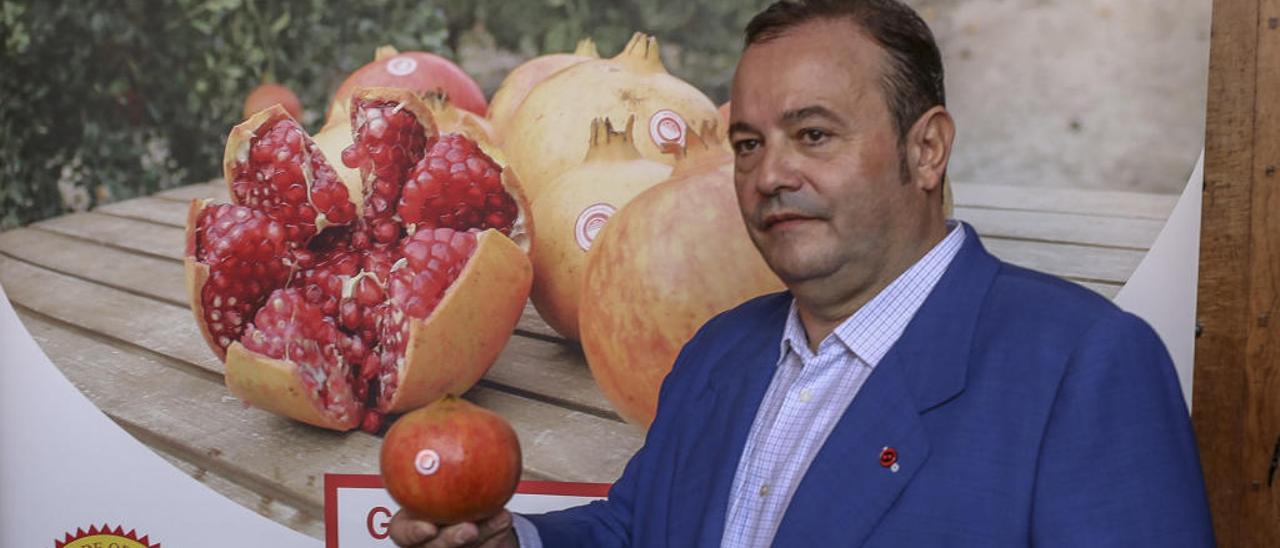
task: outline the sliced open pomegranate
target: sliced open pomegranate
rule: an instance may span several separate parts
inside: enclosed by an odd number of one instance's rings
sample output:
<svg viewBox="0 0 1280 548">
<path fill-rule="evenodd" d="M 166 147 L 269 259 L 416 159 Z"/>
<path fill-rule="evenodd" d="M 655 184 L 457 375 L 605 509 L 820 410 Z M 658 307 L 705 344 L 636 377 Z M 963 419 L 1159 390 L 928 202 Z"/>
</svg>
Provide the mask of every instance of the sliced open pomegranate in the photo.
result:
<svg viewBox="0 0 1280 548">
<path fill-rule="evenodd" d="M 351 106 L 351 143 L 339 153 L 346 169 L 336 169 L 332 158 L 279 106 L 259 113 L 231 130 L 223 164 L 233 204 L 193 201 L 188 217 L 186 261 L 189 296 L 198 325 L 214 353 L 225 359 L 227 388 L 246 403 L 325 428 L 379 430 L 386 414 L 405 412 L 449 394 L 461 394 L 481 378 L 503 348 L 521 314 L 530 289 L 532 270 L 526 255 L 531 228 L 526 219 L 527 202 L 512 173 L 462 134 L 438 134 L 430 110 L 413 93 L 372 87 L 355 92 Z"/>
</svg>

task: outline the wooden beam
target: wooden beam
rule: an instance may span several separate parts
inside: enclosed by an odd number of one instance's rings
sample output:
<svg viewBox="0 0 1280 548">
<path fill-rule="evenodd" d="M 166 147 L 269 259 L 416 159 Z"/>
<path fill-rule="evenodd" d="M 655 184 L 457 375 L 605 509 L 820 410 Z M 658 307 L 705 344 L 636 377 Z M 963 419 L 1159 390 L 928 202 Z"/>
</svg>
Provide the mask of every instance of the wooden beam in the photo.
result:
<svg viewBox="0 0 1280 548">
<path fill-rule="evenodd" d="M 1274 466 L 1280 433 L 1280 172 L 1280 0 L 1214 0 L 1212 25 L 1197 319 L 1203 331 L 1197 341 L 1193 398 L 1194 418 L 1218 541 L 1221 546 L 1280 546 L 1280 487 Z"/>
</svg>

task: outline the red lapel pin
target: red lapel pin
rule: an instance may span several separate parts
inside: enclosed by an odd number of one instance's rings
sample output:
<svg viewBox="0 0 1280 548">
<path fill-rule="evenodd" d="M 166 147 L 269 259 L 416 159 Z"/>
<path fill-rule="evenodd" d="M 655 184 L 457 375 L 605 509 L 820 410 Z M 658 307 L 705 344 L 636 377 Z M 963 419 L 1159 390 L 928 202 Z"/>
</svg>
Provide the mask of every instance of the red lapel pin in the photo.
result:
<svg viewBox="0 0 1280 548">
<path fill-rule="evenodd" d="M 900 467 L 897 461 L 898 457 L 896 450 L 887 446 L 882 449 L 879 457 L 879 461 L 882 467 L 889 468 L 892 472 L 897 473 Z"/>
</svg>

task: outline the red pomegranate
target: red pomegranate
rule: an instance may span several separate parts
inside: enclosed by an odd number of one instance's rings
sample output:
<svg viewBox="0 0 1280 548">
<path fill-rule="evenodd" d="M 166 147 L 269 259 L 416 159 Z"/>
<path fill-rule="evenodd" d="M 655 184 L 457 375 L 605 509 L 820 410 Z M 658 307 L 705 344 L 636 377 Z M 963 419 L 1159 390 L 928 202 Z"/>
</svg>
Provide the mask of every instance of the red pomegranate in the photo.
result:
<svg viewBox="0 0 1280 548">
<path fill-rule="evenodd" d="M 516 490 L 522 470 L 520 443 L 514 430 L 500 415 L 452 396 L 446 396 L 438 401 L 400 417 L 386 433 L 380 456 L 380 470 L 385 487 L 394 500 L 415 516 L 441 525 L 483 520 L 500 512 Z"/>
<path fill-rule="evenodd" d="M 590 368 L 601 390 L 626 420 L 646 428 L 654 418 L 659 388 L 683 345 L 713 316 L 758 295 L 782 290 L 782 282 L 769 270 L 748 236 L 737 202 L 732 174 L 733 157 L 714 122 L 703 125 L 701 132 L 692 132 L 670 178 L 638 195 L 612 217 L 600 233 L 586 259 L 579 309 L 581 342 Z"/>
<path fill-rule="evenodd" d="M 287 87 L 277 83 L 264 83 L 253 90 L 246 98 L 243 110 L 243 117 L 248 118 L 254 114 L 271 106 L 277 104 L 281 105 L 288 114 L 296 119 L 300 119 L 302 115 L 302 105 L 297 96 Z"/>
<path fill-rule="evenodd" d="M 543 55 L 525 62 L 511 71 L 504 79 L 490 101 L 488 107 L 488 118 L 500 138 L 505 131 L 508 123 L 535 85 L 557 72 L 575 64 L 599 58 L 595 43 L 589 38 L 580 40 L 574 52 Z"/>
<path fill-rule="evenodd" d="M 226 382 L 231 392 L 247 403 L 315 425 L 344 431 L 358 426 L 377 431 L 383 415 L 413 409 L 448 393 L 461 393 L 480 379 L 506 343 L 527 299 L 532 274 L 525 250 L 531 235 L 522 192 L 512 174 L 459 134 L 438 134 L 427 106 L 406 90 L 375 88 L 356 91 L 352 99 L 353 143 L 340 153 L 343 163 L 358 170 L 360 181 L 344 182 L 321 147 L 280 107 L 270 107 L 231 130 L 223 163 L 233 203 L 193 202 L 189 216 L 186 257 L 188 289 L 197 323 L 214 353 L 226 360 Z"/>
<path fill-rule="evenodd" d="M 426 93 L 442 88 L 453 103 L 458 107 L 483 117 L 488 110 L 483 91 L 475 81 L 458 66 L 446 58 L 430 53 L 418 51 L 399 52 L 391 45 L 379 47 L 375 54 L 375 60 L 356 70 L 340 84 L 330 104 L 325 126 L 345 116 L 344 110 L 353 91 L 359 87 L 387 87 L 407 89 L 419 93 Z"/>
</svg>

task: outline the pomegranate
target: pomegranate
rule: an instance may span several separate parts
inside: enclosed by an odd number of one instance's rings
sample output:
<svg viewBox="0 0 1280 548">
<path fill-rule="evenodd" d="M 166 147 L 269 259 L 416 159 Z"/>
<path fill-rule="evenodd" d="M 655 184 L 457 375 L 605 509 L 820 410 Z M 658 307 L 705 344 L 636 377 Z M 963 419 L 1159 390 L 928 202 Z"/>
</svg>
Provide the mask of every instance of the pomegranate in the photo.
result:
<svg viewBox="0 0 1280 548">
<path fill-rule="evenodd" d="M 641 157 L 631 138 L 635 117 L 629 117 L 624 131 L 617 133 L 607 119 L 592 120 L 589 147 L 584 161 L 552 182 L 532 204 L 531 213 L 539 229 L 535 235 L 532 256 L 535 283 L 531 295 L 533 303 L 544 320 L 564 337 L 576 340 L 578 336 L 578 306 L 581 282 L 588 252 L 596 235 L 614 213 L 642 191 L 666 179 L 672 170 L 668 165 Z"/>
<path fill-rule="evenodd" d="M 626 420 L 646 428 L 654 418 L 659 388 L 681 348 L 704 322 L 713 316 L 755 296 L 783 289 L 781 281 L 770 271 L 749 238 L 738 207 L 733 180 L 733 158 L 715 122 L 709 122 L 698 132 L 691 132 L 669 179 L 643 192 L 614 215 L 596 239 L 587 258 L 580 302 L 581 341 L 590 369 L 602 391 Z"/>
<path fill-rule="evenodd" d="M 277 83 L 264 83 L 256 88 L 247 96 L 244 104 L 243 113 L 244 118 L 248 118 L 254 114 L 275 104 L 281 105 L 288 114 L 296 119 L 300 119 L 302 115 L 302 105 L 297 96 L 287 87 Z"/>
<path fill-rule="evenodd" d="M 381 448 L 380 469 L 384 484 L 392 498 L 412 515 L 442 525 L 483 520 L 500 512 L 516 490 L 523 469 L 519 439 L 509 423 L 497 414 L 448 394 L 440 400 L 400 417 L 387 432 Z"/>
<path fill-rule="evenodd" d="M 359 87 L 389 87 L 406 89 L 421 93 L 443 89 L 457 107 L 471 112 L 482 117 L 486 114 L 487 107 L 483 91 L 475 81 L 459 67 L 448 59 L 431 53 L 416 51 L 400 52 L 390 45 L 379 47 L 375 54 L 375 60 L 356 70 L 340 84 L 330 104 L 325 126 L 347 116 L 345 108 L 354 90 Z"/>
<path fill-rule="evenodd" d="M 377 431 L 385 414 L 407 411 L 450 393 L 461 393 L 478 381 L 501 350 L 523 310 L 533 274 L 525 252 L 530 237 L 523 196 L 513 175 L 460 134 L 438 134 L 428 107 L 405 89 L 359 89 L 351 98 L 352 143 L 337 154 L 358 180 L 344 181 L 327 154 L 282 108 L 273 105 L 231 130 L 224 163 L 232 204 L 193 201 L 189 215 L 186 257 L 188 289 L 197 323 L 214 353 L 226 360 L 226 382 L 231 392 L 250 404 L 318 426 L 341 430 L 359 427 Z M 471 199 L 474 189 L 483 189 L 483 203 Z M 416 213 L 412 221 L 404 220 L 399 211 Z"/>
<path fill-rule="evenodd" d="M 522 103 L 534 86 L 559 71 L 578 63 L 600 58 L 594 42 L 589 37 L 579 41 L 574 52 L 569 54 L 549 54 L 534 58 L 513 69 L 504 79 L 490 101 L 488 107 L 488 118 L 500 138 L 503 134 L 512 116 Z"/>
<path fill-rule="evenodd" d="M 714 118 L 717 107 L 697 89 L 667 72 L 660 58 L 658 44 L 654 38 L 637 33 L 622 52 L 613 58 L 585 61 L 561 70 L 534 87 L 501 133 L 504 149 L 532 202 L 556 178 L 580 162 L 587 148 L 585 141 L 565 137 L 575 135 L 594 118 L 622 120 L 635 115 L 640 125 L 634 145 L 643 157 L 670 165 L 674 163 L 672 156 L 663 152 L 684 143 L 687 120 Z"/>
</svg>

